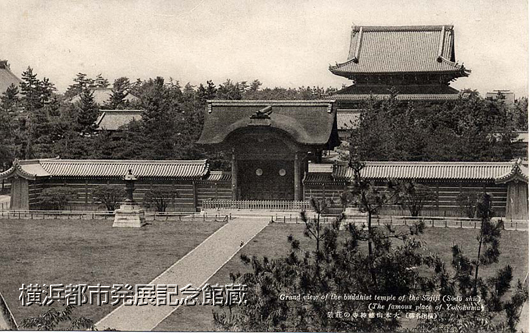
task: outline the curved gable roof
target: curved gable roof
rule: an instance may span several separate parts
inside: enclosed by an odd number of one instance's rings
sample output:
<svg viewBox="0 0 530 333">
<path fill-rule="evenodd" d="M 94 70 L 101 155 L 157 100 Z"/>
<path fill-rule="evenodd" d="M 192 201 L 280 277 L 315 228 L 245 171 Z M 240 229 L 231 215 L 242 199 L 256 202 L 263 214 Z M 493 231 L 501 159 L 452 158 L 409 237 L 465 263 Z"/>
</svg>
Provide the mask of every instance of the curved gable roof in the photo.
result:
<svg viewBox="0 0 530 333">
<path fill-rule="evenodd" d="M 208 111 L 205 117 L 205 122 L 201 136 L 197 143 L 207 145 L 223 144 L 228 136 L 237 130 L 254 126 L 267 127 L 280 130 L 287 133 L 298 143 L 306 145 L 324 145 L 328 144 L 333 146 L 338 143 L 338 139 L 335 116 L 336 112 L 333 100 L 316 100 L 314 101 L 208 101 Z M 250 119 L 257 115 L 259 111 L 267 109 L 268 114 L 259 119 Z"/>
</svg>

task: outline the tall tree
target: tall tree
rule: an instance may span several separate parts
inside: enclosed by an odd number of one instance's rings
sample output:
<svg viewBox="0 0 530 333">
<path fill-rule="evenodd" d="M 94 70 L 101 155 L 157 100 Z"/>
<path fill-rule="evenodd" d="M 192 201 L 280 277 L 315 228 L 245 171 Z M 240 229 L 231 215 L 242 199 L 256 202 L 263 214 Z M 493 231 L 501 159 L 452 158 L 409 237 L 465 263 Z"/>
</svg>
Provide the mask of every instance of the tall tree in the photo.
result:
<svg viewBox="0 0 530 333">
<path fill-rule="evenodd" d="M 120 77 L 114 81 L 112 90 L 111 91 L 110 103 L 109 104 L 110 109 L 122 109 L 126 107 L 126 98 L 129 94 L 131 88 L 131 84 L 128 78 L 124 77 Z"/>
<path fill-rule="evenodd" d="M 66 97 L 70 98 L 74 97 L 78 95 L 85 89 L 94 87 L 94 79 L 89 78 L 86 73 L 78 73 L 74 79 L 73 78 L 74 83 L 68 87 L 65 93 Z"/>
<path fill-rule="evenodd" d="M 17 153 L 15 143 L 15 133 L 16 125 L 15 120 L 15 115 L 17 111 L 17 106 L 19 102 L 18 93 L 18 88 L 12 84 L 2 95 L 0 98 L 0 170 L 5 170 L 14 159 Z"/>
<path fill-rule="evenodd" d="M 521 314 L 521 309 L 528 298 L 528 291 L 519 280 L 514 289 L 512 285 L 513 275 L 511 265 L 506 265 L 500 269 L 492 276 L 486 278 L 484 273 L 480 273 L 482 268 L 490 265 L 499 261 L 500 253 L 499 247 L 503 225 L 502 219 L 496 222 L 491 221 L 493 215 L 491 198 L 491 194 L 483 193 L 477 205 L 478 215 L 481 219 L 481 226 L 477 236 L 477 244 L 476 253 L 471 255 L 477 259 L 470 259 L 459 245 L 454 245 L 452 249 L 454 274 L 451 278 L 449 271 L 442 265 L 437 268 L 439 279 L 441 297 L 450 296 L 454 299 L 458 297 L 468 304 L 479 305 L 480 311 L 463 311 L 456 313 L 447 307 L 443 307 L 438 311 L 436 320 L 420 322 L 415 332 L 446 332 L 455 330 L 474 332 L 516 332 L 516 325 Z"/>
<path fill-rule="evenodd" d="M 50 155 L 52 143 L 49 136 L 49 124 L 48 113 L 55 105 L 54 91 L 55 89 L 54 85 L 46 77 L 42 80 L 38 79 L 37 74 L 33 72 L 33 68 L 29 67 L 26 71 L 22 73 L 22 81 L 20 85 L 22 97 L 21 101 L 25 114 L 25 126 L 19 128 L 24 129 L 24 133 L 20 133 L 25 142 L 24 157 L 28 159 L 35 157 L 41 157 Z M 38 147 L 32 147 L 35 143 Z"/>
<path fill-rule="evenodd" d="M 80 99 L 77 105 L 77 122 L 80 134 L 84 136 L 92 134 L 95 129 L 95 123 L 99 115 L 99 109 L 94 99 L 94 95 L 93 91 L 88 88 L 82 90 L 80 95 Z"/>
<path fill-rule="evenodd" d="M 145 85 L 143 94 L 140 97 L 143 108 L 142 121 L 143 132 L 148 143 L 149 150 L 144 152 L 147 158 L 161 159 L 174 157 L 175 144 L 174 137 L 179 134 L 175 131 L 176 125 L 176 117 L 178 106 L 177 101 L 172 96 L 179 95 L 180 89 L 177 84 L 170 83 L 169 87 L 165 87 L 164 78 L 158 77 L 154 80 L 149 80 Z"/>
</svg>

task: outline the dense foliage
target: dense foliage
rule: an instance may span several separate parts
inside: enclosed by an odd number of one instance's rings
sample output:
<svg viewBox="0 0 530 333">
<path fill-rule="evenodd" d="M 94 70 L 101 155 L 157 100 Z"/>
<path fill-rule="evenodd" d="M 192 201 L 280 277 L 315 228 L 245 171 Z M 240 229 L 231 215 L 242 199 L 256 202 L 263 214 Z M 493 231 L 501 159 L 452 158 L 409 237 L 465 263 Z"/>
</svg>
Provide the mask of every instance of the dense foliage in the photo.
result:
<svg viewBox="0 0 530 333">
<path fill-rule="evenodd" d="M 369 318 L 357 317 L 330 317 L 329 313 L 342 313 L 369 312 L 367 302 L 344 299 L 331 299 L 332 295 L 396 295 L 421 294 L 434 291 L 435 277 L 422 275 L 417 267 L 433 272 L 439 259 L 431 255 L 425 255 L 420 242 L 413 237 L 422 230 L 420 225 L 412 226 L 407 232 L 400 232 L 390 228 L 373 228 L 370 232 L 349 224 L 345 232 L 340 233 L 338 221 L 331 227 L 321 225 L 320 220 L 305 216 L 306 230 L 305 235 L 314 240 L 315 247 L 309 250 L 300 249 L 300 242 L 293 236 L 288 236 L 292 251 L 285 257 L 274 259 L 242 256 L 241 260 L 252 268 L 250 273 L 231 275 L 234 282 L 248 285 L 248 290 L 246 307 L 232 308 L 214 313 L 214 321 L 220 330 L 267 331 L 330 331 L 363 332 L 394 331 L 400 327 L 400 321 L 394 317 Z M 295 296 L 314 296 L 314 298 L 282 300 L 282 295 Z M 369 254 L 362 248 L 361 244 L 368 241 L 374 244 Z M 325 208 L 325 204 L 312 202 L 315 207 Z M 401 240 L 401 245 L 394 245 L 390 239 Z M 389 299 L 380 303 L 388 306 L 393 301 Z"/>
<path fill-rule="evenodd" d="M 529 296 L 520 280 L 512 290 L 512 267 L 503 267 L 491 278 L 483 278 L 480 269 L 498 260 L 502 222 L 492 222 L 491 197 L 485 193 L 477 205 L 482 222 L 477 238 L 476 260 L 469 259 L 457 245 L 452 246 L 453 259 L 449 268 L 440 257 L 428 252 L 428 245 L 415 237 L 423 232 L 424 225 L 419 223 L 404 230 L 397 230 L 389 225 L 358 228 L 349 224 L 344 232 L 339 231 L 340 219 L 330 227 L 321 225 L 318 214 L 325 211 L 326 203 L 311 201 L 318 216 L 311 218 L 302 213 L 306 228 L 304 235 L 314 241 L 314 248 L 306 250 L 300 248 L 300 242 L 291 235 L 287 240 L 292 246 L 289 255 L 275 259 L 241 256 L 242 262 L 249 266 L 251 272 L 231 274 L 232 282 L 246 285 L 248 289 L 246 306 L 240 307 L 229 306 L 213 315 L 218 330 L 255 331 L 322 331 L 355 332 L 515 332 L 522 306 Z M 382 194 L 371 191 L 369 182 L 354 190 L 366 209 L 376 209 Z M 433 304 L 430 313 L 437 315 L 429 320 L 402 320 L 409 311 L 425 304 Z M 368 305 L 378 302 L 383 312 L 392 304 L 404 306 L 389 312 L 400 316 L 354 316 L 350 314 L 378 312 Z M 372 299 L 377 295 L 381 301 L 375 302 L 334 297 L 330 295 L 371 295 Z M 455 310 L 446 305 L 475 306 L 475 310 Z M 422 301 L 423 297 L 441 300 L 430 303 Z M 368 252 L 360 245 L 364 242 L 368 242 Z M 406 322 L 409 328 L 401 327 Z"/>
<path fill-rule="evenodd" d="M 336 90 L 317 87 L 302 87 L 297 89 L 271 88 L 261 89 L 261 83 L 257 80 L 250 83 L 227 80 L 218 86 L 210 81 L 195 87 L 188 83 L 184 87 L 177 81 L 158 78 L 132 82 L 126 77 L 117 78 L 112 85 L 100 75 L 93 79 L 82 73 L 78 73 L 64 95 L 58 94 L 51 82 L 45 78 L 41 80 L 29 67 L 22 75 L 22 82 L 19 89 L 13 86 L 0 97 L 0 167 L 6 170 L 15 158 L 23 159 L 59 157 L 64 158 L 141 159 L 196 159 L 209 158 L 213 168 L 226 168 L 227 164 L 223 159 L 223 152 L 209 152 L 195 144 L 202 130 L 206 100 L 217 99 L 237 100 L 242 99 L 315 99 L 324 98 Z M 101 109 L 143 109 L 142 118 L 127 125 L 118 132 L 96 130 L 95 123 Z M 96 104 L 93 93 L 94 89 L 111 87 L 109 100 L 102 105 Z M 125 98 L 129 95 L 137 96 L 137 100 L 129 101 Z"/>
<path fill-rule="evenodd" d="M 229 80 L 217 85 L 211 81 L 195 86 L 161 78 L 131 81 L 125 77 L 120 77 L 111 84 L 100 75 L 93 79 L 82 73 L 78 73 L 64 95 L 58 93 L 52 83 L 46 78 L 40 79 L 31 67 L 22 74 L 21 88 L 11 87 L 0 97 L 0 163 L 3 170 L 16 158 L 22 159 L 58 157 L 65 158 L 149 159 L 190 159 L 209 158 L 213 168 L 227 169 L 227 164 L 221 151 L 206 151 L 195 143 L 200 136 L 204 119 L 203 114 L 207 100 L 218 99 L 236 100 L 243 99 L 326 99 L 337 89 L 320 87 L 280 88 L 263 88 L 260 80 L 237 82 Z M 522 98 L 513 106 L 506 105 L 502 100 L 492 101 L 483 99 L 474 91 L 457 100 L 440 104 L 400 103 L 394 95 L 386 101 L 369 100 L 364 107 L 357 130 L 353 130 L 350 141 L 351 145 L 359 148 L 361 160 L 431 160 L 494 161 L 509 160 L 520 154 L 512 143 L 516 136 L 515 130 L 527 130 L 527 99 Z M 127 125 L 120 132 L 96 130 L 94 124 L 101 109 L 143 109 L 142 118 Z M 95 104 L 92 91 L 99 88 L 111 88 L 109 101 L 103 105 Z M 137 96 L 137 100 L 127 101 L 129 95 Z"/>
<path fill-rule="evenodd" d="M 389 99 L 381 101 L 373 99 L 366 101 L 357 124 L 357 128 L 352 130 L 349 142 L 351 147 L 359 150 L 360 160 L 405 161 L 507 161 L 519 156 L 524 156 L 527 151 L 518 151 L 517 146 L 512 144 L 517 138 L 516 130 L 526 130 L 523 119 L 527 119 L 527 100 L 523 98 L 512 106 L 508 105 L 501 99 L 494 101 L 481 98 L 476 91 L 472 91 L 461 95 L 459 99 L 442 103 L 404 103 L 398 100 L 395 93 Z"/>
</svg>

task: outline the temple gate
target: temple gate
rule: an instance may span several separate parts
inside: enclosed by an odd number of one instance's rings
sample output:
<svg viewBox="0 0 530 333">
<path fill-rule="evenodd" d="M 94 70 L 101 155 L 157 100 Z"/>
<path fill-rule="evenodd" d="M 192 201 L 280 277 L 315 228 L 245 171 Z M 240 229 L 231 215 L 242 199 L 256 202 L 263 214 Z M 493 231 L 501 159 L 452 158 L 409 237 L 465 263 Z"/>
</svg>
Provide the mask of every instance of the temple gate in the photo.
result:
<svg viewBox="0 0 530 333">
<path fill-rule="evenodd" d="M 337 131 L 334 105 L 333 101 L 209 101 L 205 121 L 205 125 L 199 143 L 212 149 L 223 150 L 231 155 L 232 200 L 289 200 L 301 201 L 303 196 L 302 180 L 309 161 L 320 162 L 322 151 L 326 149 L 332 149 L 339 144 Z"/>
</svg>

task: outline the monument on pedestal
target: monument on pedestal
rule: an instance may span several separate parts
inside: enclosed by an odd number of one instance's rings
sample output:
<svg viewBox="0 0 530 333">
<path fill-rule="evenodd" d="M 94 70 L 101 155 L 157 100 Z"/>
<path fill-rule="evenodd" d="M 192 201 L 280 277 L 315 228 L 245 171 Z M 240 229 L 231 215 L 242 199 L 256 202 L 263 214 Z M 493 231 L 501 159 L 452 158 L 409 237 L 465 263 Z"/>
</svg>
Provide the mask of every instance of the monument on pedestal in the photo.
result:
<svg viewBox="0 0 530 333">
<path fill-rule="evenodd" d="M 115 211 L 115 217 L 113 227 L 141 227 L 146 224 L 145 219 L 145 213 L 140 206 L 135 204 L 133 197 L 133 193 L 135 189 L 134 183 L 137 179 L 132 173 L 132 169 L 129 169 L 128 174 L 124 178 L 126 185 L 126 189 L 127 197 L 124 204 L 121 205 L 120 208 Z"/>
</svg>

